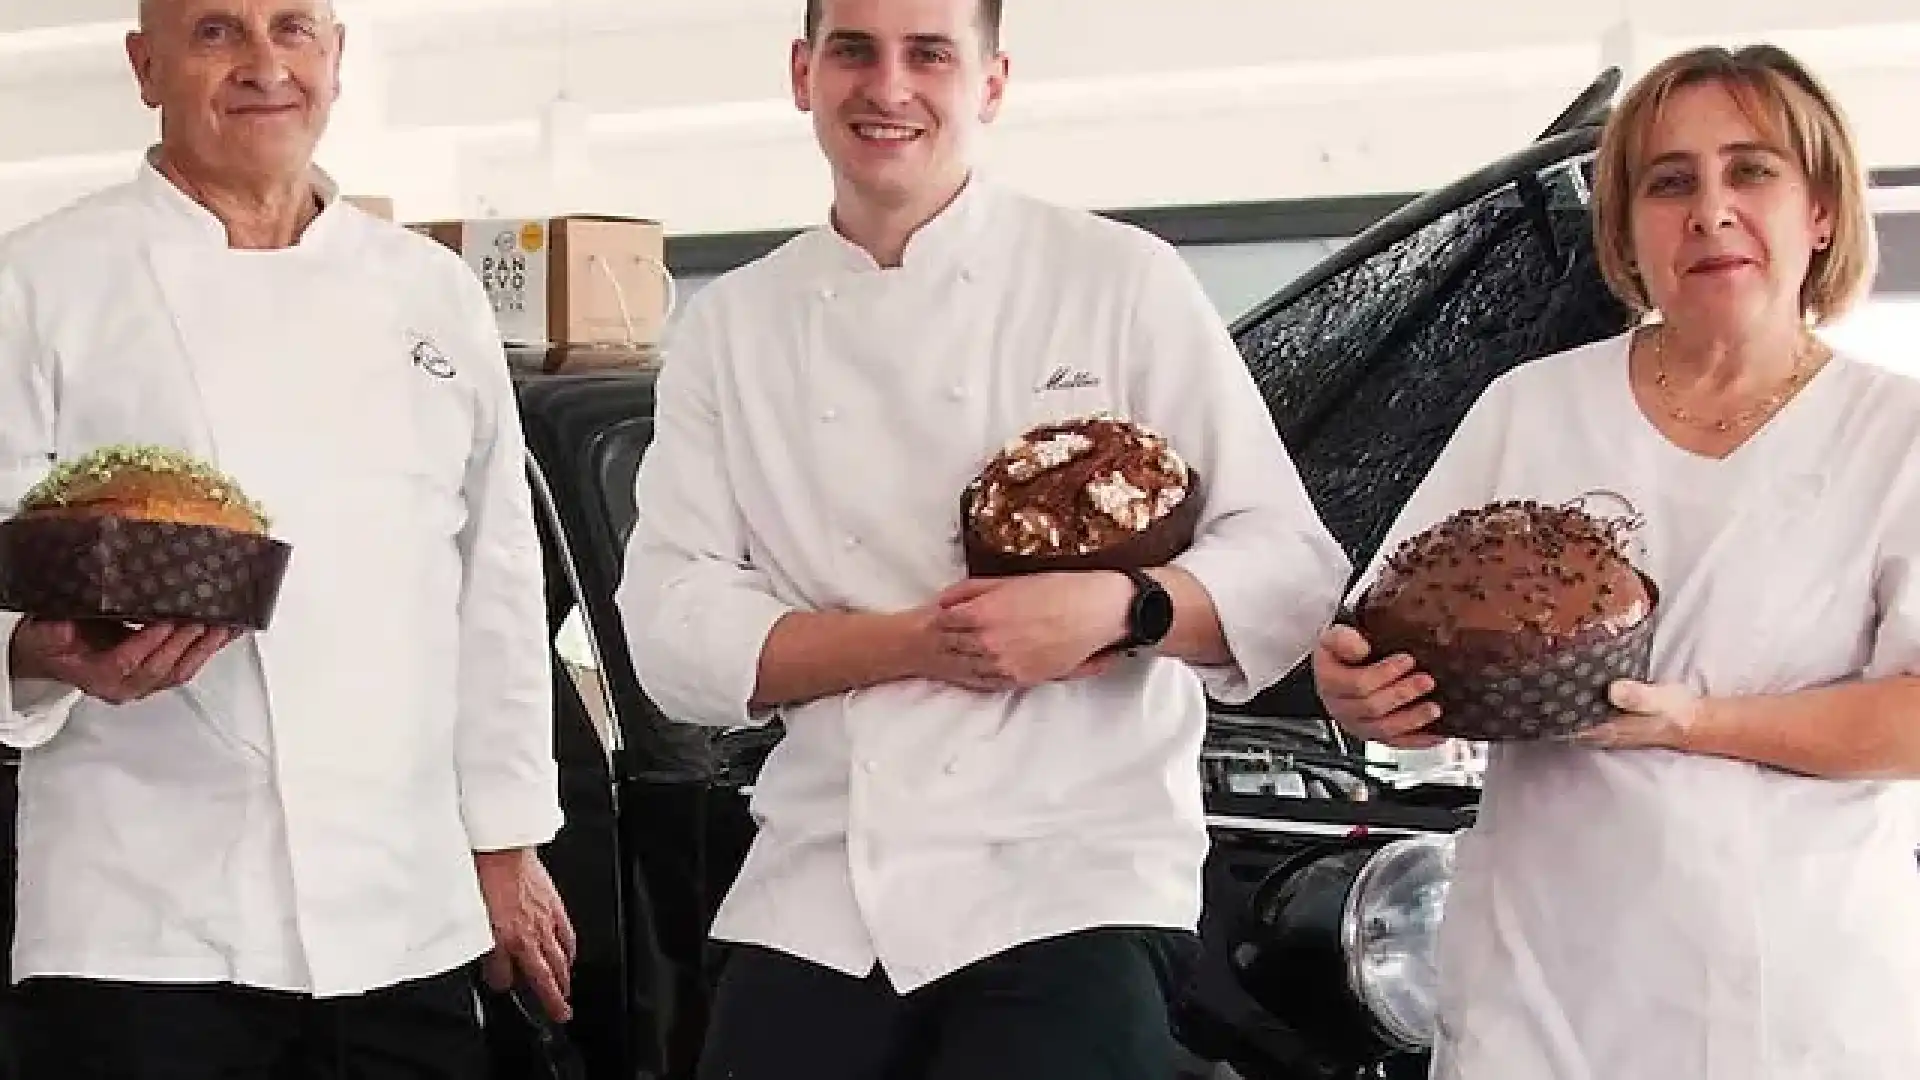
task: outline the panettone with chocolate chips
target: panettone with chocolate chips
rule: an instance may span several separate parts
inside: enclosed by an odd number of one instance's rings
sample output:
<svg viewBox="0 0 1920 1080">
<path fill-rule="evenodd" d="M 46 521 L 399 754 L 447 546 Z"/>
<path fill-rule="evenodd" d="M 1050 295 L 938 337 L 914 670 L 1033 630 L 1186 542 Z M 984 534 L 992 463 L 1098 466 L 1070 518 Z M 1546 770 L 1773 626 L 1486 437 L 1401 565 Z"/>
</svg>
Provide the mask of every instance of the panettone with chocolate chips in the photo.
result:
<svg viewBox="0 0 1920 1080">
<path fill-rule="evenodd" d="M 1357 612 L 1364 632 L 1380 654 L 1411 648 L 1491 665 L 1509 665 L 1582 644 L 1614 637 L 1638 625 L 1651 611 L 1651 599 L 1645 583 L 1624 553 L 1619 526 L 1575 508 L 1512 500 L 1458 513 L 1403 544 L 1390 556 Z"/>
<path fill-rule="evenodd" d="M 969 568 L 975 574 L 1007 574 L 1062 569 L 1142 567 L 1163 563 L 1183 551 L 1192 541 L 1200 504 L 1198 476 L 1160 433 L 1135 422 L 1107 414 L 1037 425 L 1002 447 L 966 488 L 962 502 L 962 532 Z"/>
<path fill-rule="evenodd" d="M 1604 718 L 1606 685 L 1614 679 L 1640 676 L 1645 669 L 1658 590 L 1628 557 L 1626 540 L 1633 523 L 1596 516 L 1577 506 L 1507 501 L 1462 511 L 1404 542 L 1392 553 L 1354 611 L 1355 622 L 1379 659 L 1404 651 L 1433 676 L 1444 717 L 1438 733 L 1478 738 L 1526 737 L 1572 731 Z"/>
</svg>

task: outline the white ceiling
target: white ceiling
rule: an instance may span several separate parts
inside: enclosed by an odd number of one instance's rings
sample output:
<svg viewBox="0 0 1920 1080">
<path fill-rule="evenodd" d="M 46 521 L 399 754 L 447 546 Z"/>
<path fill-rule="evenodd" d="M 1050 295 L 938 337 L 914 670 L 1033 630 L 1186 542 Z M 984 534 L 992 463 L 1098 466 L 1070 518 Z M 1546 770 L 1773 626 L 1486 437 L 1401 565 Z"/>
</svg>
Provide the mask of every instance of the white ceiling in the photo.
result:
<svg viewBox="0 0 1920 1080">
<path fill-rule="evenodd" d="M 1444 181 L 1529 138 L 1608 61 L 1635 63 L 1698 40 L 1773 39 L 1803 53 L 1843 96 L 1874 166 L 1920 166 L 1920 127 L 1910 121 L 1920 90 L 1920 5 L 1911 0 L 1623 0 L 1581 5 L 1514 0 L 1025 0 L 1009 5 L 1006 30 L 1015 76 L 1012 98 L 987 151 L 991 165 L 1027 187 L 1090 206 L 1394 192 Z M 590 208 L 660 217 L 676 232 L 772 226 L 814 219 L 826 185 L 804 123 L 785 100 L 784 58 L 803 0 L 336 0 L 349 28 L 347 93 L 322 158 L 353 189 L 394 194 L 407 218 Z M 0 0 L 0 228 L 123 175 L 153 129 L 125 74 L 120 42 L 135 0 Z M 541 114 L 564 85 L 585 116 L 572 151 L 545 153 Z"/>
</svg>

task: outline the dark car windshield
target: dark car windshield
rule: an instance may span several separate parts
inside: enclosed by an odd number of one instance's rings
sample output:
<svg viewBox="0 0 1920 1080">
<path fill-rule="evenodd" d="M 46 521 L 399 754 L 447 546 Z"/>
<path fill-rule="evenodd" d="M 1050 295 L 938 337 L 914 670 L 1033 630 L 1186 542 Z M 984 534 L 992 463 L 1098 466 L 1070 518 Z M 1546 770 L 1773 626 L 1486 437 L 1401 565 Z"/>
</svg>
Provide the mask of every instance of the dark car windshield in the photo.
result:
<svg viewBox="0 0 1920 1080">
<path fill-rule="evenodd" d="M 1627 314 L 1604 286 L 1594 262 L 1581 158 L 1552 163 L 1524 186 L 1510 183 L 1453 208 L 1444 207 L 1395 243 L 1364 234 L 1335 258 L 1335 273 L 1244 318 L 1234 333 L 1323 518 L 1360 570 L 1470 405 L 1493 378 L 1520 363 L 1624 330 Z"/>
</svg>

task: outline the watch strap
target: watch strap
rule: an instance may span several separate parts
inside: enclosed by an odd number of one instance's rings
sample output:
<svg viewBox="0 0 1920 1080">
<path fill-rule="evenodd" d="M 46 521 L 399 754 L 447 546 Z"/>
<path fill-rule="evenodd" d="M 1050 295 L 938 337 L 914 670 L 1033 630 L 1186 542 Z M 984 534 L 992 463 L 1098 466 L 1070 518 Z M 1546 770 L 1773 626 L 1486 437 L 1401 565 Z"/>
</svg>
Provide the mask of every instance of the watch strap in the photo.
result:
<svg viewBox="0 0 1920 1080">
<path fill-rule="evenodd" d="M 1143 634 L 1139 625 L 1140 599 L 1144 594 L 1155 591 L 1164 591 L 1164 586 L 1140 569 L 1125 567 L 1120 570 L 1134 585 L 1134 600 L 1129 604 L 1128 617 L 1128 627 L 1125 637 L 1114 647 L 1122 651 L 1140 648 L 1157 643 L 1157 639 L 1151 638 Z"/>
</svg>

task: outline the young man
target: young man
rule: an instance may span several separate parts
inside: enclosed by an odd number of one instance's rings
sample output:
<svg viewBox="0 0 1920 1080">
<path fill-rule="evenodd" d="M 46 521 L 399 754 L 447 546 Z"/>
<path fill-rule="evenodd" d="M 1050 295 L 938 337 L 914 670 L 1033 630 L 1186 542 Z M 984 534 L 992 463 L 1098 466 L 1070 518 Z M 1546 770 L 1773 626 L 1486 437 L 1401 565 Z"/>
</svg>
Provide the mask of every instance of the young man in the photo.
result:
<svg viewBox="0 0 1920 1080">
<path fill-rule="evenodd" d="M 160 138 L 135 177 L 0 240 L 0 517 L 58 460 L 112 444 L 162 444 L 210 463 L 265 505 L 293 554 L 270 631 L 238 638 L 228 630 L 152 624 L 110 649 L 66 623 L 0 616 L 0 739 L 22 750 L 15 975 L 24 980 L 19 1031 L 26 1080 L 262 1080 L 296 1074 L 477 1080 L 486 1067 L 469 969 L 489 951 L 496 983 L 517 971 L 562 1016 L 573 937 L 535 851 L 560 825 L 540 563 L 515 405 L 492 313 L 478 281 L 451 252 L 345 205 L 310 161 L 335 99 L 343 33 L 325 0 L 145 0 L 128 51 L 143 100 L 159 113 Z"/>
<path fill-rule="evenodd" d="M 1197 763 L 1210 691 L 1244 700 L 1303 659 L 1333 612 L 1350 567 L 1318 519 L 1232 342 L 1179 256 L 1155 238 L 1086 213 L 1048 206 L 992 185 L 970 167 L 974 140 L 999 109 L 1009 66 L 997 46 L 1000 4 L 981 0 L 829 0 L 812 5 L 791 61 L 796 104 L 810 113 L 836 183 L 830 222 L 704 289 L 688 309 L 658 386 L 656 434 L 637 481 L 640 512 L 619 597 L 642 682 L 670 717 L 715 726 L 785 721 L 754 798 L 760 831 L 714 931 L 734 948 L 720 986 L 702 1074 L 739 1080 L 798 1076 L 1166 1079 L 1175 1061 L 1166 1008 L 1200 908 L 1199 870 L 1207 848 Z M 1160 429 L 1206 480 L 1199 539 L 1144 587 L 1116 572 L 967 582 L 956 534 L 959 490 L 995 448 L 1035 423 L 1104 409 Z M 1098 656 L 1122 643 L 1141 655 Z"/>
</svg>

